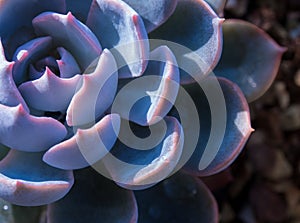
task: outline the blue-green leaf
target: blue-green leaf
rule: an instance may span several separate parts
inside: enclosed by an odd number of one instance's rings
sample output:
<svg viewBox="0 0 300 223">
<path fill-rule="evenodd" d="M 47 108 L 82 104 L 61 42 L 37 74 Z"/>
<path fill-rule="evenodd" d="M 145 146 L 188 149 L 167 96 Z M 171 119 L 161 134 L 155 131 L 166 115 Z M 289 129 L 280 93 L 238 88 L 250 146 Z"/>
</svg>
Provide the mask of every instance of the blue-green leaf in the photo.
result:
<svg viewBox="0 0 300 223">
<path fill-rule="evenodd" d="M 0 197 L 14 204 L 26 206 L 36 206 L 51 203 L 63 197 L 70 189 L 73 184 L 73 175 L 71 171 L 60 170 L 49 166 L 42 161 L 42 153 L 35 153 L 23 152 L 15 150 L 10 150 L 9 154 L 4 159 L 0 161 Z"/>
<path fill-rule="evenodd" d="M 222 55 L 219 63 L 213 72 L 218 76 L 224 77 L 236 83 L 241 88 L 249 103 L 255 100 L 265 93 L 272 83 L 278 71 L 278 70 L 282 55 L 285 50 L 286 49 L 281 47 L 262 30 L 250 23 L 245 21 L 229 19 L 225 21 L 223 25 L 224 39 L 224 46 Z"/>
</svg>

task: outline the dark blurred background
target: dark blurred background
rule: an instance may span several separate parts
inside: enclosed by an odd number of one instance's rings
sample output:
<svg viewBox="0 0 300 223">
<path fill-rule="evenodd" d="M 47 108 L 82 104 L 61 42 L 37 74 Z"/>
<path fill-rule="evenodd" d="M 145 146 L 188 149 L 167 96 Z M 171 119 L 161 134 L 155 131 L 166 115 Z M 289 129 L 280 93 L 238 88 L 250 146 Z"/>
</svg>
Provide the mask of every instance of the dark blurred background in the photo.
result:
<svg viewBox="0 0 300 223">
<path fill-rule="evenodd" d="M 277 223 L 285 222 L 292 223 L 300 223 L 300 0 L 228 0 L 224 16 L 228 18 L 240 18 L 251 22 L 266 31 L 278 44 L 287 48 L 282 60 L 277 77 L 272 86 L 264 96 L 250 105 L 252 120 L 252 126 L 255 130 L 239 158 L 228 169 L 215 176 L 203 179 L 212 190 L 218 201 L 220 214 L 220 221 L 225 223 L 230 222 L 252 223 L 256 222 Z"/>
</svg>

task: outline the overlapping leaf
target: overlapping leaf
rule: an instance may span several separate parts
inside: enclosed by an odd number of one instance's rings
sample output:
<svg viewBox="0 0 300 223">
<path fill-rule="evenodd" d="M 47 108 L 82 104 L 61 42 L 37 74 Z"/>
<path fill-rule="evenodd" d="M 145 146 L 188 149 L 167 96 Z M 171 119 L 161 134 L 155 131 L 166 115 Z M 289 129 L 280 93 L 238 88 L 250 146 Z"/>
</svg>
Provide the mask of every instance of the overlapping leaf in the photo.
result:
<svg viewBox="0 0 300 223">
<path fill-rule="evenodd" d="M 83 169 L 75 172 L 76 183 L 68 195 L 59 201 L 48 206 L 47 215 L 47 223 L 75 223 L 99 222 L 120 223 L 118 222 L 127 223 L 133 223 L 137 222 L 137 204 L 133 192 L 119 187 L 109 180 L 100 175 L 94 169 Z"/>
<path fill-rule="evenodd" d="M 69 126 L 77 126 L 87 124 L 93 122 L 103 114 L 108 107 L 112 104 L 117 88 L 118 79 L 117 66 L 113 56 L 109 50 L 105 49 L 97 60 L 97 65 L 93 73 L 87 74 L 83 74 L 83 78 L 82 85 L 76 93 L 72 99 L 70 104 L 67 110 L 66 120 Z"/>
<path fill-rule="evenodd" d="M 172 107 L 176 99 L 179 87 L 179 71 L 175 57 L 168 47 L 164 46 L 161 46 L 150 53 L 150 60 L 147 68 L 142 77 L 137 78 L 133 80 L 129 80 L 129 83 L 119 90 L 112 107 L 112 112 L 116 112 L 120 114 L 122 118 L 129 120 L 144 126 L 154 124 L 163 119 Z"/>
<path fill-rule="evenodd" d="M 218 172 L 230 165 L 240 152 L 253 130 L 250 125 L 250 118 L 248 104 L 243 94 L 237 85 L 228 80 L 221 78 L 217 79 L 209 78 L 204 82 L 205 90 L 190 85 L 187 89 L 194 101 L 198 110 L 200 125 L 200 132 L 197 145 L 193 154 L 184 167 L 185 170 L 194 175 L 203 176 L 210 175 Z M 224 99 L 219 97 L 219 95 L 215 93 L 220 86 L 221 87 Z M 218 105 L 214 107 L 211 105 Z"/>
<path fill-rule="evenodd" d="M 43 160 L 50 165 L 62 169 L 78 169 L 86 167 L 91 165 L 98 161 L 106 155 L 110 150 L 113 146 L 116 141 L 119 132 L 120 124 L 120 117 L 116 114 L 111 114 L 106 116 L 97 123 L 92 127 L 88 129 L 78 129 L 75 135 L 67 140 L 57 144 L 49 149 L 44 155 Z"/>
<path fill-rule="evenodd" d="M 177 4 L 177 0 L 148 0 L 144 1 L 134 0 L 124 0 L 127 4 L 133 8 L 143 19 L 147 32 L 150 32 L 161 25 L 163 23 L 171 16 L 175 9 Z"/>
<path fill-rule="evenodd" d="M 15 150 L 11 150 L 7 156 L 2 160 L 0 162 L 0 196 L 6 200 L 14 204 L 26 206 L 36 206 L 51 203 L 63 197 L 70 189 L 73 184 L 73 175 L 71 171 L 60 170 L 49 166 L 42 161 L 42 153 L 33 153 L 23 152 Z"/>
<path fill-rule="evenodd" d="M 219 63 L 213 72 L 218 76 L 225 77 L 238 84 L 249 102 L 253 101 L 265 93 L 270 86 L 277 74 L 281 57 L 285 49 L 279 46 L 263 31 L 254 25 L 244 21 L 228 19 L 223 23 L 224 37 L 224 46 L 222 56 Z"/>
<path fill-rule="evenodd" d="M 15 64 L 13 68 L 13 76 L 14 80 L 16 83 L 18 85 L 29 78 L 27 71 L 29 64 L 33 62 L 39 58 L 43 56 L 46 56 L 47 52 L 53 47 L 52 42 L 52 38 L 50 37 L 40 37 L 27 42 L 18 48 L 14 54 L 13 59 L 15 62 Z"/>
<path fill-rule="evenodd" d="M 23 99 L 17 88 L 13 79 L 12 73 L 13 67 L 16 64 L 13 62 L 8 62 L 5 57 L 4 52 L 1 41 L 0 42 L 0 104 L 8 106 L 17 106 L 18 104 L 22 104 L 22 105 L 26 111 L 29 111 L 27 105 Z"/>
<path fill-rule="evenodd" d="M 0 3 L 0 35 L 2 39 L 7 58 L 10 60 L 16 48 L 20 45 L 28 41 L 32 38 L 32 19 L 36 16 L 42 12 L 47 11 L 55 11 L 61 13 L 65 13 L 65 2 L 61 0 L 52 0 L 54 1 L 42 0 L 38 1 L 34 0 L 29 0 L 25 1 L 21 0 L 2 0 Z M 16 20 L 16 15 L 19 17 Z M 14 37 L 17 35 L 17 38 Z"/>
<path fill-rule="evenodd" d="M 94 168 L 104 171 L 103 173 L 110 177 L 120 185 L 123 187 L 131 189 L 143 189 L 151 186 L 159 182 L 164 179 L 174 170 L 181 155 L 184 139 L 182 128 L 177 120 L 172 117 L 165 117 L 163 120 L 151 127 L 153 131 L 153 135 L 146 137 L 149 133 L 147 127 L 145 127 L 134 125 L 134 132 L 143 137 L 139 139 L 132 133 L 128 132 L 127 121 L 122 120 L 119 138 L 109 154 L 102 159 L 100 163 L 95 163 Z"/>
<path fill-rule="evenodd" d="M 67 50 L 69 50 L 76 59 L 80 67 L 83 71 L 101 54 L 102 50 L 101 46 L 95 35 L 91 31 L 88 27 L 76 19 L 70 12 L 66 15 L 61 14 L 52 12 L 44 12 L 33 19 L 33 24 L 35 31 L 38 35 L 48 35 L 52 37 L 55 45 L 65 46 Z M 56 31 L 59 30 L 59 32 Z"/>
<path fill-rule="evenodd" d="M 120 67 L 119 77 L 133 77 L 140 76 L 146 68 L 149 51 L 149 46 L 147 33 L 142 20 L 138 14 L 122 0 L 94 0 L 91 7 L 87 20 L 87 24 L 98 38 L 103 47 L 111 50 L 116 59 L 119 69 Z"/>
<path fill-rule="evenodd" d="M 44 117 L 37 117 L 33 116 L 26 112 L 22 105 L 11 107 L 0 104 L 0 143 L 8 146 L 9 147 L 23 151 L 29 151 L 31 152 L 47 150 L 52 146 L 64 139 L 67 132 L 65 128 L 61 123 L 56 120 L 52 118 Z"/>
<path fill-rule="evenodd" d="M 47 111 L 61 111 L 65 112 L 71 101 L 82 79 L 82 76 L 76 75 L 71 78 L 60 78 L 55 75 L 50 69 L 46 67 L 44 74 L 38 79 L 31 81 L 26 82 L 20 85 L 19 88 L 20 92 L 30 107 L 38 110 Z"/>
<path fill-rule="evenodd" d="M 205 76 L 214 68 L 218 61 L 221 54 L 222 44 L 222 24 L 223 20 L 219 18 L 206 2 L 199 0 L 179 0 L 175 11 L 169 19 L 161 26 L 149 34 L 150 39 L 155 39 L 171 41 L 171 43 L 165 42 L 166 45 L 172 50 L 176 57 L 179 67 L 188 67 L 188 72 L 181 72 L 181 83 L 189 83 L 194 82 L 193 78 L 199 80 Z M 186 47 L 185 50 L 182 46 Z M 177 46 L 174 42 L 178 44 Z"/>
<path fill-rule="evenodd" d="M 178 173 L 173 176 L 165 180 L 152 188 L 142 191 L 134 191 L 139 209 L 139 222 L 143 223 L 162 222 L 171 222 L 176 223 L 189 222 L 218 223 L 218 211 L 217 204 L 213 196 L 206 186 L 198 179 L 182 173 Z"/>
</svg>

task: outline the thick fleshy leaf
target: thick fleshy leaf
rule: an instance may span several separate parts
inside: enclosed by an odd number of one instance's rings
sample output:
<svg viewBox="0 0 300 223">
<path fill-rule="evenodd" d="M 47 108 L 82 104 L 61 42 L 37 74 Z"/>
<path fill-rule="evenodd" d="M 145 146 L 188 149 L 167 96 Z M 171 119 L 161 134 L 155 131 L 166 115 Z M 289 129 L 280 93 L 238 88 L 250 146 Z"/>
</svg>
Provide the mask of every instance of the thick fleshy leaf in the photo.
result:
<svg viewBox="0 0 300 223">
<path fill-rule="evenodd" d="M 60 77 L 64 78 L 68 78 L 72 77 L 77 74 L 81 73 L 80 70 L 80 69 L 75 59 L 67 50 L 62 47 L 58 47 L 57 50 L 61 58 L 58 60 L 57 61 L 60 73 Z"/>
<path fill-rule="evenodd" d="M 75 176 L 76 182 L 68 195 L 59 201 L 48 206 L 47 213 L 47 222 L 50 223 L 92 223 L 96 222 L 111 223 L 133 223 L 137 222 L 137 207 L 135 198 L 133 192 L 131 191 L 120 188 L 111 181 L 106 179 L 94 170 L 90 168 L 77 171 L 75 171 Z"/>
<path fill-rule="evenodd" d="M 250 118 L 248 104 L 243 94 L 236 84 L 224 78 L 218 78 L 219 84 L 219 87 L 214 84 L 216 78 L 209 78 L 202 84 L 205 85 L 206 89 L 202 89 L 197 85 L 188 86 L 187 90 L 197 106 L 200 123 L 200 131 L 198 143 L 192 156 L 183 168 L 193 175 L 202 176 L 207 176 L 219 172 L 229 166 L 239 154 L 250 135 L 253 130 L 250 125 Z M 218 90 L 220 87 L 224 95 L 224 99 L 217 98 L 220 95 L 213 93 Z M 218 105 L 218 111 L 213 111 L 215 105 Z M 221 103 L 225 99 L 225 104 Z M 206 95 L 209 95 L 209 99 Z"/>
<path fill-rule="evenodd" d="M 223 15 L 223 13 L 227 0 L 205 0 L 213 9 L 218 15 Z"/>
<path fill-rule="evenodd" d="M 45 67 L 51 68 L 49 69 L 56 73 L 58 72 L 58 65 L 56 61 L 55 57 L 51 56 L 47 56 L 43 58 L 36 61 L 34 64 L 37 70 L 39 70 L 43 71 L 47 68 Z"/>
<path fill-rule="evenodd" d="M 84 23 L 86 22 L 86 19 L 88 15 L 92 1 L 93 0 L 66 0 L 66 9 L 67 11 L 71 11 L 74 16 L 78 19 Z"/>
<path fill-rule="evenodd" d="M 149 189 L 142 191 L 134 191 L 139 209 L 138 213 L 139 217 L 138 222 L 144 223 L 163 222 L 170 222 L 175 223 L 190 222 L 213 223 L 218 223 L 218 209 L 217 204 L 213 196 L 207 187 L 198 179 L 182 173 L 176 173 L 175 175 L 165 180 L 159 184 Z"/>
<path fill-rule="evenodd" d="M 245 21 L 228 19 L 223 25 L 224 39 L 224 46 L 222 55 L 219 63 L 213 72 L 218 76 L 225 77 L 238 84 L 249 102 L 253 101 L 261 96 L 269 88 L 277 73 L 282 55 L 285 50 L 272 40 L 265 32 L 254 25 Z"/>
<path fill-rule="evenodd" d="M 97 123 L 92 127 L 88 129 L 78 129 L 75 135 L 69 139 L 62 142 L 54 146 L 47 151 L 44 156 L 43 160 L 50 165 L 62 169 L 76 169 L 83 168 L 89 166 L 93 164 L 105 156 L 110 150 L 113 146 L 116 141 L 119 132 L 120 126 L 120 119 L 119 115 L 115 114 L 111 114 L 106 116 Z"/>
<path fill-rule="evenodd" d="M 177 3 L 178 0 L 148 0 L 144 1 L 136 0 L 123 0 L 130 6 L 142 17 L 147 31 L 150 32 L 159 26 L 167 20 L 174 11 L 176 7 Z"/>
<path fill-rule="evenodd" d="M 29 81 L 24 83 L 19 86 L 19 90 L 29 107 L 39 110 L 46 111 L 65 111 L 69 105 L 72 98 L 76 92 L 76 90 L 83 76 L 77 75 L 71 78 L 61 78 L 55 75 L 50 69 L 46 67 L 46 69 L 42 77 L 33 81 Z"/>
<path fill-rule="evenodd" d="M 30 33 L 32 29 L 32 19 L 39 14 L 44 11 L 54 11 L 62 13 L 66 12 L 65 11 L 65 1 L 61 0 L 52 0 L 54 1 L 42 0 L 37 1 L 35 0 L 29 0 L 25 1 L 21 0 L 2 0 L 0 3 L 0 35 L 4 44 L 5 52 L 9 48 L 11 48 L 10 52 L 14 52 L 14 50 L 20 45 L 30 40 L 31 34 L 27 35 L 27 33 Z M 10 60 L 12 55 L 12 54 L 10 55 L 6 55 Z M 16 20 L 16 14 L 19 17 Z M 18 34 L 18 38 L 14 37 Z M 20 39 L 24 40 L 20 43 Z"/>
<path fill-rule="evenodd" d="M 0 162 L 0 197 L 14 204 L 26 206 L 36 206 L 51 203 L 63 197 L 70 189 L 73 184 L 73 175 L 71 171 L 60 170 L 49 166 L 42 161 L 42 153 L 33 153 L 23 152 L 15 150 L 11 150 L 7 156 Z"/>
<path fill-rule="evenodd" d="M 112 112 L 117 112 L 123 118 L 144 126 L 154 124 L 163 119 L 170 110 L 175 102 L 179 87 L 179 72 L 176 60 L 173 54 L 167 46 L 161 46 L 150 53 L 150 60 L 146 70 L 142 77 L 132 80 L 119 91 L 114 101 L 112 108 Z"/>
<path fill-rule="evenodd" d="M 66 15 L 50 12 L 46 12 L 41 14 L 33 19 L 33 24 L 35 31 L 38 35 L 48 35 L 52 37 L 55 44 L 56 45 L 62 46 L 72 53 L 72 54 L 76 59 L 81 69 L 84 70 L 100 55 L 102 50 L 101 46 L 96 37 L 87 26 L 82 23 L 75 18 L 70 12 Z"/>
<path fill-rule="evenodd" d="M 119 77 L 133 77 L 140 76 L 146 68 L 149 51 L 149 46 L 147 33 L 142 20 L 138 14 L 122 0 L 94 0 L 91 7 L 87 21 L 87 24 L 98 38 L 104 48 L 110 49 L 116 59 L 119 69 L 120 67 Z"/>
<path fill-rule="evenodd" d="M 0 142 L 12 148 L 24 151 L 30 151 L 32 152 L 45 150 L 64 139 L 66 134 L 66 130 L 64 126 L 59 122 L 54 119 L 46 117 L 38 117 L 32 116 L 24 110 L 23 106 L 19 105 L 15 107 L 11 107 L 5 106 L 0 104 Z"/>
<path fill-rule="evenodd" d="M 117 68 L 116 63 L 113 56 L 109 50 L 105 49 L 100 56 L 95 70 L 90 74 L 83 74 L 83 80 L 81 88 L 77 91 L 70 104 L 68 108 L 67 113 L 66 120 L 69 126 L 75 126 L 82 125 L 93 122 L 101 115 L 105 112 L 111 104 L 114 98 L 117 88 L 118 79 Z"/>
<path fill-rule="evenodd" d="M 165 43 L 174 53 L 180 68 L 184 68 L 188 65 L 188 69 L 181 73 L 181 77 L 180 79 L 182 83 L 189 83 L 193 82 L 193 78 L 198 80 L 209 73 L 211 69 L 213 69 L 217 63 L 221 54 L 222 44 L 222 23 L 223 19 L 220 19 L 214 12 L 207 3 L 201 0 L 179 0 L 175 11 L 169 19 L 161 26 L 152 32 L 150 34 L 150 39 L 168 40 Z M 154 42 L 152 47 L 156 47 Z M 183 49 L 182 45 L 183 46 L 188 49 Z"/>
<path fill-rule="evenodd" d="M 5 57 L 4 52 L 1 41 L 0 39 L 0 104 L 10 106 L 17 106 L 18 104 L 22 104 L 22 105 L 26 111 L 30 111 L 29 110 L 27 106 L 19 92 L 16 86 L 12 77 L 12 71 L 14 64 L 14 62 L 8 62 Z"/>
<path fill-rule="evenodd" d="M 133 130 L 133 134 L 129 128 L 128 123 L 125 119 L 121 123 L 121 127 L 118 140 L 110 153 L 105 156 L 100 162 L 96 163 L 93 167 L 100 172 L 104 173 L 107 177 L 111 177 L 116 183 L 123 187 L 130 189 L 144 189 L 157 183 L 166 178 L 175 168 L 182 152 L 183 142 L 184 141 L 183 132 L 179 122 L 174 117 L 165 117 L 164 120 L 150 127 L 151 134 L 149 135 L 149 128 L 132 124 Z M 139 138 L 134 134 L 138 134 L 142 138 Z M 104 172 L 106 168 L 108 172 Z"/>
<path fill-rule="evenodd" d="M 30 41 L 19 47 L 18 48 L 15 53 L 13 57 L 15 64 L 13 68 L 13 76 L 14 80 L 18 86 L 21 82 L 22 82 L 28 79 L 27 71 L 29 64 L 33 62 L 37 59 L 41 57 L 46 55 L 53 46 L 51 37 L 40 37 Z"/>
<path fill-rule="evenodd" d="M 28 76 L 28 80 L 32 80 L 39 79 L 44 73 L 43 71 L 39 71 L 35 68 L 33 64 L 30 64 L 29 67 Z"/>
</svg>

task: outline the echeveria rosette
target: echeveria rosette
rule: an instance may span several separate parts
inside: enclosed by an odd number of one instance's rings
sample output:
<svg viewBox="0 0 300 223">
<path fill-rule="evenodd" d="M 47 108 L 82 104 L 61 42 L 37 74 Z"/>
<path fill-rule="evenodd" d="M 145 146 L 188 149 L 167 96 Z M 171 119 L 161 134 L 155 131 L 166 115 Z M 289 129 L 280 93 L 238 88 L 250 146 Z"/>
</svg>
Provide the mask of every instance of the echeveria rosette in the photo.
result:
<svg viewBox="0 0 300 223">
<path fill-rule="evenodd" d="M 0 161 L 0 197 L 16 205 L 33 206 L 48 204 L 47 222 L 125 222 L 182 221 L 181 219 L 201 218 L 208 222 L 217 222 L 217 207 L 214 199 L 204 184 L 194 177 L 211 175 L 224 169 L 237 157 L 251 133 L 249 110 L 246 98 L 252 100 L 258 97 L 268 88 L 274 77 L 283 50 L 260 30 L 252 25 L 238 21 L 224 21 L 220 16 L 226 1 L 211 0 L 207 3 L 202 0 L 63 0 L 45 1 L 3 0 L 0 4 L 0 149 L 11 151 Z M 200 211 L 196 213 L 183 204 L 182 199 L 198 206 Z M 229 50 L 231 42 L 237 42 L 246 51 Z M 113 181 L 106 179 L 90 167 L 103 170 Z M 182 215 L 176 218 L 168 213 L 178 209 Z M 161 206 L 172 203 L 169 209 L 162 213 Z M 154 142 L 148 138 L 149 132 L 159 140 Z M 12 9 L 21 15 L 20 19 L 15 19 Z M 255 79 L 255 85 L 241 79 Z M 143 189 L 153 187 L 134 194 L 131 190 Z M 220 77 L 216 79 L 210 74 L 212 70 Z M 262 45 L 258 48 L 251 47 L 257 43 Z M 262 75 L 264 82 L 256 81 Z M 180 169 L 184 171 L 170 176 Z"/>
</svg>

